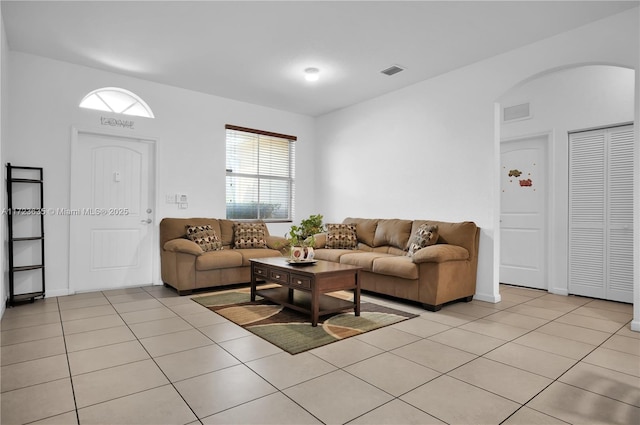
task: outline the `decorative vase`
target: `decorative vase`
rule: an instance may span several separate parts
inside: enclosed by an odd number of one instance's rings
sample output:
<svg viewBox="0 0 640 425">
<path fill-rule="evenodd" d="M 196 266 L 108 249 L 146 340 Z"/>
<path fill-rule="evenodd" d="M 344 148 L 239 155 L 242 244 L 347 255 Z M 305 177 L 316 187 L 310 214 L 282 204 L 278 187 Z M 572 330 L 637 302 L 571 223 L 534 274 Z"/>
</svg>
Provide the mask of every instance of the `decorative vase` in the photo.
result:
<svg viewBox="0 0 640 425">
<path fill-rule="evenodd" d="M 291 248 L 290 256 L 292 260 L 297 261 L 309 261 L 313 259 L 314 255 L 314 250 L 310 247 L 295 246 Z"/>
</svg>

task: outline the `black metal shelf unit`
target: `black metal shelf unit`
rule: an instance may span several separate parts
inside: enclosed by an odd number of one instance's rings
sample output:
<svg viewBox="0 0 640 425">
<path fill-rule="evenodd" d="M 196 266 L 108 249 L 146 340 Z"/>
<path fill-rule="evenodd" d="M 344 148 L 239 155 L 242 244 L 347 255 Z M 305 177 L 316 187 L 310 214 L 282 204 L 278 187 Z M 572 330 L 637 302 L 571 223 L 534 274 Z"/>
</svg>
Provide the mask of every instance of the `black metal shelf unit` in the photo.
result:
<svg viewBox="0 0 640 425">
<path fill-rule="evenodd" d="M 33 303 L 36 298 L 45 296 L 45 280 L 44 213 L 43 168 L 35 167 L 13 166 L 7 162 L 7 177 L 6 181 L 7 191 L 8 250 L 9 280 L 9 297 L 6 302 L 7 306 L 12 306 L 18 303 L 29 301 Z M 29 292 L 21 293 L 16 293 L 16 285 L 15 274 L 21 272 L 28 272 L 40 271 L 40 287 L 36 288 L 34 284 L 30 285 Z M 39 252 L 39 263 L 18 266 L 14 265 L 14 256 L 17 248 L 26 249 L 25 245 L 36 243 L 40 246 L 30 247 Z M 29 208 L 14 208 L 14 197 L 17 191 L 27 192 L 27 199 L 39 200 L 39 205 L 35 205 Z M 21 227 L 29 229 L 36 234 L 18 237 L 14 237 L 14 222 L 19 216 L 21 220 L 29 220 L 31 223 L 21 223 L 28 225 Z M 35 187 L 36 193 L 31 193 L 32 197 L 28 197 L 30 190 L 28 186 Z"/>
</svg>

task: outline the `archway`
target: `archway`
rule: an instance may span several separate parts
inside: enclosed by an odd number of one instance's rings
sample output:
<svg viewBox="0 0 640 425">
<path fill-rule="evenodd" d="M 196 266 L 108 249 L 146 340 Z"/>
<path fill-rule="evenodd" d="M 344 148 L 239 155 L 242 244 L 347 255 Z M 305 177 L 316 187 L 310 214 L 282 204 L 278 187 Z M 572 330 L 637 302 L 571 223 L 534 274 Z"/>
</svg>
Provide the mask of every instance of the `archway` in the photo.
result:
<svg viewBox="0 0 640 425">
<path fill-rule="evenodd" d="M 547 273 L 548 291 L 557 294 L 568 294 L 567 276 L 568 236 L 568 166 L 568 132 L 634 121 L 635 107 L 635 74 L 633 69 L 605 64 L 578 64 L 573 66 L 553 69 L 532 76 L 522 81 L 498 98 L 496 111 L 501 115 L 496 119 L 499 135 L 496 141 L 496 151 L 500 152 L 501 142 L 544 135 L 547 139 L 548 153 L 546 211 L 548 215 L 545 226 L 545 255 L 542 259 Z M 511 120 L 504 120 L 503 115 L 505 108 L 516 106 L 515 112 L 529 110 Z M 515 247 L 503 245 L 506 241 L 499 237 L 497 252 L 512 252 Z M 531 186 L 523 187 L 523 191 L 535 188 L 535 180 Z"/>
</svg>

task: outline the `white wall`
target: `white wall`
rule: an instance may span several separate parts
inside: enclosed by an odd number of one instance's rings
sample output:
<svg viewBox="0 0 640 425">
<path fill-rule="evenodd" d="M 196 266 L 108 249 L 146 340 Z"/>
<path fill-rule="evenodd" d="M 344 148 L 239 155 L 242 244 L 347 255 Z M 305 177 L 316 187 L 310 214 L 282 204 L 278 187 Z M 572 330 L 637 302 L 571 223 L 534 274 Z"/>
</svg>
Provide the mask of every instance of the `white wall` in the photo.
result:
<svg viewBox="0 0 640 425">
<path fill-rule="evenodd" d="M 549 134 L 550 157 L 552 161 L 549 170 L 548 180 L 550 213 L 549 220 L 551 230 L 547 253 L 549 292 L 561 294 L 568 294 L 568 146 L 568 132 L 572 131 L 634 121 L 635 101 L 635 73 L 633 69 L 598 65 L 565 69 L 545 74 L 516 87 L 499 99 L 503 107 L 529 102 L 531 107 L 532 115 L 530 119 L 505 123 L 501 126 L 501 138 L 505 140 L 540 134 Z"/>
<path fill-rule="evenodd" d="M 77 108 L 80 101 L 89 91 L 106 86 L 118 86 L 132 91 L 144 99 L 154 111 L 155 119 L 132 117 L 134 130 L 118 129 L 120 133 L 156 138 L 158 142 L 158 180 L 156 226 L 162 217 L 225 217 L 225 123 L 298 136 L 296 158 L 298 170 L 307 169 L 308 173 L 298 173 L 296 208 L 299 218 L 314 211 L 315 199 L 311 190 L 315 185 L 313 167 L 314 123 L 312 118 L 136 79 L 17 52 L 9 52 L 11 83 L 9 89 L 10 119 L 8 131 L 4 135 L 9 141 L 3 154 L 3 160 L 18 165 L 43 166 L 45 174 L 45 208 L 69 208 L 71 127 L 111 132 L 112 127 L 101 126 L 100 117 L 109 114 Z M 45 216 L 47 296 L 67 295 L 69 286 L 69 216 Z M 178 210 L 176 204 L 165 204 L 165 194 L 186 192 L 189 196 L 189 209 Z M 271 233 L 283 235 L 290 225 L 269 225 Z M 155 283 L 159 283 L 159 264 L 155 265 Z"/>
<path fill-rule="evenodd" d="M 317 142 L 321 147 L 318 191 L 325 215 L 329 221 L 338 221 L 347 216 L 420 218 L 450 221 L 473 220 L 482 228 L 476 298 L 488 301 L 499 301 L 498 285 L 499 225 L 499 128 L 495 108 L 496 100 L 522 81 L 547 70 L 575 64 L 607 63 L 635 68 L 638 61 L 638 10 L 629 11 L 422 82 L 384 96 L 321 117 L 317 123 Z"/>
<path fill-rule="evenodd" d="M 0 181 L 5 182 L 5 173 L 4 169 L 5 159 L 3 153 L 6 140 L 7 109 L 8 87 L 8 74 L 7 70 L 8 64 L 8 48 L 1 9 L 0 10 L 0 164 L 3 170 L 3 177 Z M 0 215 L 0 253 L 0 263 L 2 267 L 0 274 L 0 317 L 2 317 L 6 305 L 5 301 L 8 296 L 7 263 L 5 252 L 5 238 L 6 218 L 4 215 Z M 4 183 L 0 191 L 0 209 L 6 208 Z"/>
</svg>

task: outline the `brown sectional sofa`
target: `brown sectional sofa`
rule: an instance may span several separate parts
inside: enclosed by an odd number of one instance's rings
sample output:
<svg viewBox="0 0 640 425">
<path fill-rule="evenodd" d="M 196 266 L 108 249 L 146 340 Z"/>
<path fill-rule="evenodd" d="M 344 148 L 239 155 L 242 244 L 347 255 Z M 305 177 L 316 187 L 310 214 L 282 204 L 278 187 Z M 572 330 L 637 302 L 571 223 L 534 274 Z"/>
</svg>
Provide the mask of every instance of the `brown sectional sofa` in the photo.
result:
<svg viewBox="0 0 640 425">
<path fill-rule="evenodd" d="M 324 248 L 327 233 L 316 235 L 315 259 L 361 266 L 363 270 L 360 275 L 362 289 L 422 303 L 427 310 L 438 311 L 444 303 L 462 299 L 470 302 L 475 293 L 480 229 L 472 222 L 450 222 L 418 220 L 347 218 L 343 224 L 356 224 L 357 244 L 356 249 L 338 249 Z M 435 244 L 418 250 L 413 256 L 407 256 L 408 243 L 411 237 L 422 224 L 437 225 L 439 236 Z"/>
<path fill-rule="evenodd" d="M 164 218 L 160 224 L 161 275 L 164 284 L 176 289 L 180 295 L 190 294 L 195 289 L 250 282 L 250 264 L 249 259 L 282 256 L 281 250 L 286 244 L 286 239 L 278 236 L 270 236 L 265 225 L 267 248 L 254 248 L 234 249 L 234 221 L 224 219 L 206 218 Z M 186 226 L 202 226 L 209 224 L 220 238 L 223 246 L 223 250 L 204 252 L 199 245 L 186 238 Z"/>
</svg>

